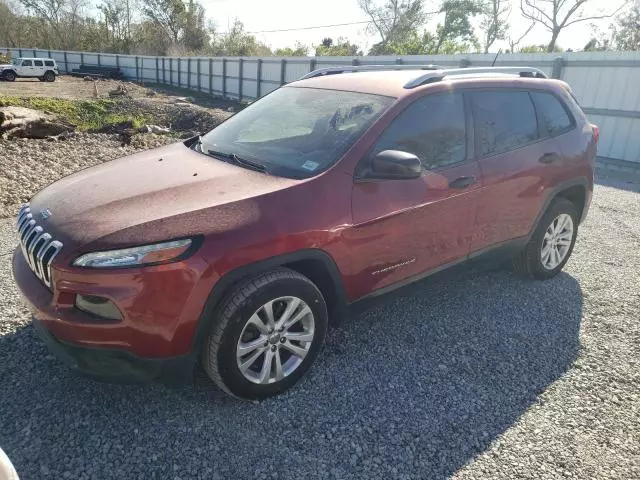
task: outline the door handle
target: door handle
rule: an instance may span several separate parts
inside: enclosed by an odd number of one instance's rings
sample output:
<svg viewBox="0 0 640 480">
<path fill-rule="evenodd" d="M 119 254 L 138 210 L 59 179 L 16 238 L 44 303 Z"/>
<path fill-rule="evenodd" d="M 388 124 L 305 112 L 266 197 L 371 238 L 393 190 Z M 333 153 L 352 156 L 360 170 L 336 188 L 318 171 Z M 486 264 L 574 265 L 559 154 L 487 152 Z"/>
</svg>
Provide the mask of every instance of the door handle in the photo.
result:
<svg viewBox="0 0 640 480">
<path fill-rule="evenodd" d="M 468 187 L 478 182 L 475 176 L 463 176 L 457 178 L 449 183 L 449 187 L 457 189 L 463 189 Z"/>
<path fill-rule="evenodd" d="M 556 153 L 546 153 L 540 157 L 539 162 L 545 164 L 551 164 L 559 161 L 560 160 L 560 156 Z"/>
</svg>

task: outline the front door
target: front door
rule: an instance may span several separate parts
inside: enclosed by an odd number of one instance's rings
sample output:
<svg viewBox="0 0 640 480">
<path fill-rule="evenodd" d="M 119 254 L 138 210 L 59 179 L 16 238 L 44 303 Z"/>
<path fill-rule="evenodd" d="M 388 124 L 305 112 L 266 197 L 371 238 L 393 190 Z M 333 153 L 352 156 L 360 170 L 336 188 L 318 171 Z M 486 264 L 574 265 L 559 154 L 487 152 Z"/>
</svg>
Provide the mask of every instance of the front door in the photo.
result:
<svg viewBox="0 0 640 480">
<path fill-rule="evenodd" d="M 33 61 L 31 60 L 23 60 L 17 72 L 19 76 L 29 77 L 33 76 L 34 67 L 33 66 Z"/>
<path fill-rule="evenodd" d="M 450 92 L 429 95 L 415 101 L 397 117 L 383 133 L 362 163 L 368 162 L 377 153 L 384 150 L 398 150 L 415 154 L 420 158 L 425 170 L 420 178 L 405 180 L 357 180 L 353 187 L 352 200 L 353 227 L 350 231 L 350 243 L 354 253 L 352 267 L 357 291 L 352 293 L 356 299 L 375 290 L 395 284 L 464 258 L 468 254 L 474 230 L 477 195 L 480 187 L 480 172 L 469 148 L 463 94 Z"/>
</svg>

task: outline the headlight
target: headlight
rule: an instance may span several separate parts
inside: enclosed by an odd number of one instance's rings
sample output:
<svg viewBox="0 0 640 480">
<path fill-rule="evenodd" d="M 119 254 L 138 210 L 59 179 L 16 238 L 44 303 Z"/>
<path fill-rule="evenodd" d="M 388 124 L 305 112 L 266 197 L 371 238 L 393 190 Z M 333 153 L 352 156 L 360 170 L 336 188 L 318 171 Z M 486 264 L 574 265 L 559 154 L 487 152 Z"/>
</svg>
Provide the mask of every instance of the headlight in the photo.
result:
<svg viewBox="0 0 640 480">
<path fill-rule="evenodd" d="M 95 268 L 113 268 L 145 265 L 163 263 L 179 259 L 189 248 L 192 244 L 192 239 L 183 239 L 155 244 L 129 248 L 99 252 L 94 252 L 85 254 L 77 258 L 73 263 L 74 266 Z"/>
</svg>

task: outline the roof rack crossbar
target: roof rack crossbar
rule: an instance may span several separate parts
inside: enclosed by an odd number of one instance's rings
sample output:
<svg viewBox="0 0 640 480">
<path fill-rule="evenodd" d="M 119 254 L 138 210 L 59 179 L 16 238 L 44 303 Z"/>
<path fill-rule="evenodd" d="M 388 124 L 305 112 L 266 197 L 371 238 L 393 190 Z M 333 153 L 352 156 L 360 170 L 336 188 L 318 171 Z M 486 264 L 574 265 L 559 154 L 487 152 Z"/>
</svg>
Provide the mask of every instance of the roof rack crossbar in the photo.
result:
<svg viewBox="0 0 640 480">
<path fill-rule="evenodd" d="M 336 67 L 328 67 L 315 70 L 301 77 L 299 80 L 303 80 L 320 76 L 365 71 L 380 71 L 403 70 L 431 70 L 435 71 L 441 69 L 442 67 L 430 64 L 428 65 L 387 64 L 389 65 L 351 65 Z"/>
<path fill-rule="evenodd" d="M 531 67 L 474 67 L 470 68 L 441 69 L 426 73 L 406 83 L 403 88 L 409 89 L 417 87 L 426 83 L 438 81 L 450 76 L 489 73 L 499 73 L 515 75 L 532 78 L 548 78 L 546 74 L 537 68 Z"/>
</svg>

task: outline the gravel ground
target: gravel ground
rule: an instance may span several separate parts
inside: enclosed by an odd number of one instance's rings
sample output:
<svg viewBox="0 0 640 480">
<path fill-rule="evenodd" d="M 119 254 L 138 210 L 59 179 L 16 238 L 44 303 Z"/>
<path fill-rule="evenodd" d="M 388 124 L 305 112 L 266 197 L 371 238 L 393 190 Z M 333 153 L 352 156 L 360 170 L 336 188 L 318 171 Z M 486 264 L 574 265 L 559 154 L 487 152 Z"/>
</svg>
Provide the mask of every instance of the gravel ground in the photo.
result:
<svg viewBox="0 0 640 480">
<path fill-rule="evenodd" d="M 0 218 L 6 218 L 15 215 L 21 203 L 25 202 L 39 190 L 51 183 L 78 170 L 142 150 L 157 147 L 178 140 L 170 137 L 147 134 L 133 136 L 131 145 L 122 147 L 117 135 L 95 134 L 77 134 L 72 138 L 65 141 L 51 142 L 46 140 L 18 139 L 9 141 L 0 139 Z"/>
<path fill-rule="evenodd" d="M 0 444 L 24 479 L 43 478 L 173 478 L 454 478 L 458 479 L 519 478 L 640 479 L 640 185 L 606 183 L 597 187 L 593 206 L 565 272 L 549 282 L 527 281 L 500 270 L 463 268 L 428 279 L 359 313 L 329 335 L 326 347 L 309 376 L 289 394 L 254 405 L 228 399 L 201 376 L 184 389 L 170 389 L 159 385 L 121 386 L 98 383 L 75 376 L 50 355 L 36 337 L 10 276 L 10 252 L 15 242 L 8 219 L 0 222 Z"/>
</svg>

